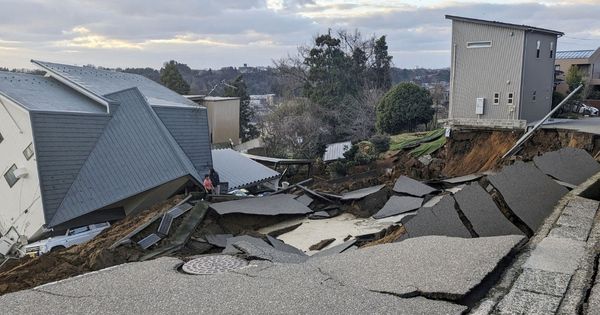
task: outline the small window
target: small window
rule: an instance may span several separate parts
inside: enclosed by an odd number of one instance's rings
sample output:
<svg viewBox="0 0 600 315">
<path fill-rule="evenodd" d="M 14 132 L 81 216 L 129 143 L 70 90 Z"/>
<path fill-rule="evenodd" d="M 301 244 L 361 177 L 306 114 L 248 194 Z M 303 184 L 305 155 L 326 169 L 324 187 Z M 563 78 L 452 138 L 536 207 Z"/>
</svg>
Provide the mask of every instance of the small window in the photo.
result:
<svg viewBox="0 0 600 315">
<path fill-rule="evenodd" d="M 560 65 L 556 64 L 558 65 L 555 65 L 555 69 L 556 71 L 560 71 Z"/>
<path fill-rule="evenodd" d="M 532 98 L 533 101 L 536 101 L 536 91 L 533 91 Z"/>
<path fill-rule="evenodd" d="M 476 41 L 474 42 L 467 42 L 467 48 L 487 48 L 491 47 L 492 43 L 491 41 Z"/>
<path fill-rule="evenodd" d="M 554 52 L 554 44 L 552 41 L 550 44 L 550 52 L 549 57 L 552 58 L 553 58 Z"/>
<path fill-rule="evenodd" d="M 30 160 L 32 156 L 33 158 L 34 153 L 32 144 L 30 144 L 23 152 L 23 154 L 27 160 Z"/>
<path fill-rule="evenodd" d="M 14 171 L 17 169 L 16 165 L 13 164 L 9 169 L 4 175 L 4 177 L 7 182 L 9 186 L 9 187 L 13 187 L 18 180 L 18 178 L 14 175 Z"/>
<path fill-rule="evenodd" d="M 513 93 L 508 93 L 507 104 L 512 105 L 513 103 Z"/>
<path fill-rule="evenodd" d="M 494 105 L 498 105 L 500 102 L 500 93 L 496 93 L 498 92 L 494 93 L 493 102 Z"/>
<path fill-rule="evenodd" d="M 0 134 L 0 143 L 2 143 L 4 139 L 1 133 Z"/>
<path fill-rule="evenodd" d="M 540 58 L 540 48 L 541 42 L 539 41 L 537 41 L 537 45 L 536 48 L 537 46 L 536 58 Z"/>
</svg>

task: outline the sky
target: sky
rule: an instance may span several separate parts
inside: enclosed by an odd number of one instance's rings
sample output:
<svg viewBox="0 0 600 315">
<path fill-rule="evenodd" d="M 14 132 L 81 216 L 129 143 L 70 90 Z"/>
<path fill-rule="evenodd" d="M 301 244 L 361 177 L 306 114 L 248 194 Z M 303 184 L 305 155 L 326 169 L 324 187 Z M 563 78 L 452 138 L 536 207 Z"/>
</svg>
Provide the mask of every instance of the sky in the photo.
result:
<svg viewBox="0 0 600 315">
<path fill-rule="evenodd" d="M 482 0 L 411 0 L 195 0 L 0 0 L 0 66 L 12 68 L 35 68 L 28 60 L 33 59 L 79 65 L 90 64 L 107 67 L 145 67 L 160 68 L 164 62 L 173 59 L 186 64 L 195 69 L 216 68 L 227 66 L 270 66 L 275 60 L 296 54 L 298 45 L 307 45 L 318 34 L 337 29 L 358 30 L 364 35 L 387 35 L 389 51 L 395 66 L 406 68 L 424 67 L 435 68 L 448 67 L 450 59 L 451 22 L 443 17 L 447 14 L 536 26 L 565 32 L 565 36 L 559 39 L 558 50 L 596 49 L 600 44 L 600 0 Z"/>
</svg>

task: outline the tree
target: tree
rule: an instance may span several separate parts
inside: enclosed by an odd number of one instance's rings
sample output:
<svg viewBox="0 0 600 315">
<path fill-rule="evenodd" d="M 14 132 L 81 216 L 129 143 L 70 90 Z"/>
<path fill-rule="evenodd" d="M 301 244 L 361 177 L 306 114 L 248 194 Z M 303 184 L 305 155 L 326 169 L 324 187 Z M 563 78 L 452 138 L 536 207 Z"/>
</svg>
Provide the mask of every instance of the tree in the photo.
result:
<svg viewBox="0 0 600 315">
<path fill-rule="evenodd" d="M 583 74 L 581 70 L 575 65 L 572 65 L 569 69 L 566 75 L 565 80 L 569 88 L 570 92 L 574 91 L 579 85 L 584 84 Z M 581 89 L 577 94 L 572 97 L 577 98 L 581 96 L 582 92 Z"/>
<path fill-rule="evenodd" d="M 387 92 L 381 100 L 377 107 L 377 118 L 376 125 L 379 132 L 384 133 L 395 134 L 401 131 L 406 130 L 413 131 L 417 125 L 429 122 L 432 118 L 434 111 L 432 107 L 432 100 L 429 91 L 413 83 L 400 83 Z"/>
<path fill-rule="evenodd" d="M 252 122 L 254 119 L 254 113 L 250 105 L 250 98 L 247 91 L 247 87 L 242 75 L 238 75 L 235 79 L 226 85 L 224 91 L 224 96 L 229 97 L 240 97 L 240 111 L 239 115 L 240 129 L 240 138 L 244 142 L 258 137 L 259 133 L 256 127 Z"/>
<path fill-rule="evenodd" d="M 391 85 L 391 72 L 390 74 L 392 56 L 388 56 L 388 47 L 386 41 L 386 36 L 384 35 L 375 41 L 374 52 L 375 57 L 372 69 L 375 85 L 379 89 L 386 91 L 390 89 Z"/>
<path fill-rule="evenodd" d="M 160 71 L 160 79 L 163 85 L 176 92 L 183 95 L 188 94 L 190 90 L 190 86 L 183 78 L 178 69 L 178 64 L 175 60 L 171 60 L 163 65 L 163 67 Z"/>
<path fill-rule="evenodd" d="M 566 96 L 561 93 L 557 91 L 554 91 L 553 94 L 552 99 L 552 103 L 551 108 L 554 109 L 558 104 L 564 100 L 565 97 Z"/>
</svg>

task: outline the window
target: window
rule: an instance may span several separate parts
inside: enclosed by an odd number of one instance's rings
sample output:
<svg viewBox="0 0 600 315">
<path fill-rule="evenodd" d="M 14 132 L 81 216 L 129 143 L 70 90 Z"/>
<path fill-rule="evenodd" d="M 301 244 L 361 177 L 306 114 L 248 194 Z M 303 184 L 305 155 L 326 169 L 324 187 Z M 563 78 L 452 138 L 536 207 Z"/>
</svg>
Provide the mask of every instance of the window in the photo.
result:
<svg viewBox="0 0 600 315">
<path fill-rule="evenodd" d="M 538 39 L 537 44 L 536 48 L 537 46 L 536 58 L 540 58 L 540 46 L 541 44 L 539 40 Z"/>
<path fill-rule="evenodd" d="M 558 65 L 555 65 L 555 69 L 556 71 L 560 71 L 560 65 L 556 64 Z"/>
<path fill-rule="evenodd" d="M 2 143 L 4 139 L 1 133 L 0 134 L 0 143 Z"/>
<path fill-rule="evenodd" d="M 492 43 L 491 41 L 476 41 L 474 42 L 467 42 L 467 48 L 487 48 L 491 47 Z"/>
<path fill-rule="evenodd" d="M 496 93 L 498 92 L 494 93 L 493 102 L 494 105 L 498 105 L 500 102 L 500 93 Z"/>
<path fill-rule="evenodd" d="M 552 41 L 550 44 L 550 52 L 549 57 L 552 58 L 553 58 L 553 54 L 554 50 L 553 48 L 554 44 Z"/>
<path fill-rule="evenodd" d="M 23 152 L 23 154 L 27 160 L 30 160 L 31 158 L 34 154 L 33 147 L 31 143 Z"/>
<path fill-rule="evenodd" d="M 535 101 L 536 101 L 536 91 L 533 91 L 532 100 Z"/>
<path fill-rule="evenodd" d="M 13 187 L 18 180 L 18 178 L 14 175 L 14 171 L 17 169 L 16 165 L 13 164 L 9 169 L 4 175 L 4 177 L 7 182 L 9 186 L 9 187 Z"/>
<path fill-rule="evenodd" d="M 512 105 L 513 103 L 513 93 L 508 93 L 507 104 Z"/>
</svg>

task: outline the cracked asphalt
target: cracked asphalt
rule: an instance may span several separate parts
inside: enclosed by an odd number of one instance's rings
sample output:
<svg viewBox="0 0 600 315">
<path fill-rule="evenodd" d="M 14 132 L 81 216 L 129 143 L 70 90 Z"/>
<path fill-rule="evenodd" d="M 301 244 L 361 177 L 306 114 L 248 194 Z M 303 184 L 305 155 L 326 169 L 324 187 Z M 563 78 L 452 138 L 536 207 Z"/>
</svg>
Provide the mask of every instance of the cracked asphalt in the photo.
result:
<svg viewBox="0 0 600 315">
<path fill-rule="evenodd" d="M 151 261 L 128 264 L 28 290 L 0 296 L 3 314 L 45 314 L 49 313 L 72 314 L 128 314 L 132 313 L 153 314 L 177 313 L 182 314 L 299 314 L 311 313 L 332 314 L 461 314 L 467 307 L 445 300 L 463 295 L 471 290 L 489 273 L 493 271 L 499 261 L 521 242 L 522 236 L 513 236 L 473 239 L 465 239 L 434 236 L 413 239 L 398 243 L 381 245 L 328 257 L 324 257 L 297 264 L 288 264 L 254 261 L 247 267 L 231 272 L 214 275 L 187 275 L 175 270 L 183 262 L 174 258 L 162 258 Z M 428 291 L 443 295 L 440 300 L 434 300 Z M 470 272 L 457 273 L 460 268 Z"/>
</svg>

